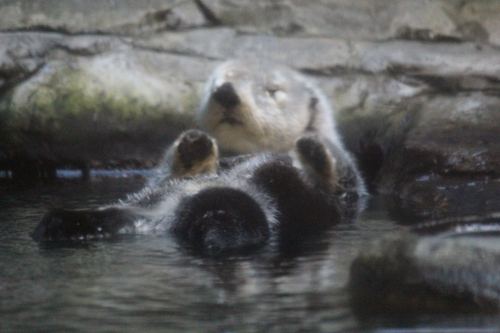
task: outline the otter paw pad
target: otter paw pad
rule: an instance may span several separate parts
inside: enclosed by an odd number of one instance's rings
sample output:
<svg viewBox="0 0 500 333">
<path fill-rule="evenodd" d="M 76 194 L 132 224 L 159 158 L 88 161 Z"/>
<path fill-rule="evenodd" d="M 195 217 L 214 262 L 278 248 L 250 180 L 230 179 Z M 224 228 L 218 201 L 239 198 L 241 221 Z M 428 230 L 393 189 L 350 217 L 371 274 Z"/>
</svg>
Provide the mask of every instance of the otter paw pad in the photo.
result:
<svg viewBox="0 0 500 333">
<path fill-rule="evenodd" d="M 203 161 L 211 157 L 213 157 L 217 154 L 215 145 L 211 137 L 204 133 L 200 131 L 196 130 L 191 130 L 182 135 L 179 141 L 177 148 L 177 151 L 179 159 L 186 169 L 189 169 L 191 164 L 192 165 L 198 162 Z"/>
</svg>

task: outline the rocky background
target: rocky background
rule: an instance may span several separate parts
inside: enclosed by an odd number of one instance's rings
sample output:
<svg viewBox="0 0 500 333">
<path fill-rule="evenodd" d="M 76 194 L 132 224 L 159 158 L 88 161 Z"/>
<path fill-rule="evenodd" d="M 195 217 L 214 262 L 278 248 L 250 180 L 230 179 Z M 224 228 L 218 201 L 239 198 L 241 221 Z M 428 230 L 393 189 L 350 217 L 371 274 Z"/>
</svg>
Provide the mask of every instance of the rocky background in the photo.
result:
<svg viewBox="0 0 500 333">
<path fill-rule="evenodd" d="M 183 129 L 193 126 L 193 115 L 205 82 L 213 68 L 225 59 L 245 55 L 270 59 L 287 64 L 316 78 L 336 109 L 340 129 L 348 146 L 356 155 L 372 191 L 390 195 L 389 208 L 401 221 L 408 222 L 429 218 L 500 211 L 500 4 L 498 0 L 259 0 L 255 1 L 233 0 L 0 0 L 0 171 L 17 181 L 33 178 L 55 178 L 55 167 L 71 166 L 86 170 L 90 167 L 116 166 L 153 167 L 168 143 Z"/>
</svg>

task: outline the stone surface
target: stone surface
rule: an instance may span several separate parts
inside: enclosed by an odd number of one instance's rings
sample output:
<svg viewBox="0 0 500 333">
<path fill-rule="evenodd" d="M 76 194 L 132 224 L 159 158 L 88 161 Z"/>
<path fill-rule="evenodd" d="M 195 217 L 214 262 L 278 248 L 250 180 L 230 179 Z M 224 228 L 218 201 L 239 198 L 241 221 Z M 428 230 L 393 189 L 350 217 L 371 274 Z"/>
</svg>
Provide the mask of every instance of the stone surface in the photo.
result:
<svg viewBox="0 0 500 333">
<path fill-rule="evenodd" d="M 455 94 L 436 94 L 411 97 L 398 104 L 386 102 L 381 104 L 388 107 L 379 111 L 375 105 L 372 112 L 360 113 L 343 124 L 351 149 L 358 152 L 359 161 L 363 170 L 374 179 L 375 187 L 382 193 L 391 194 L 389 208 L 396 218 L 405 224 L 424 219 L 492 212 L 500 210 L 499 176 L 500 172 L 500 144 L 498 139 L 500 122 L 500 99 L 495 95 L 490 95 L 483 92 L 464 92 Z M 364 137 L 355 136 L 351 133 L 364 133 Z M 371 109 L 365 103 L 364 108 Z"/>
<path fill-rule="evenodd" d="M 498 142 L 500 74 L 500 26 L 498 19 L 500 2 L 493 0 L 439 0 L 427 1 L 397 0 L 269 1 L 202 0 L 156 1 L 60 1 L 50 0 L 16 1 L 4 0 L 0 9 L 0 169 L 14 168 L 9 161 L 22 160 L 60 163 L 104 163 L 131 160 L 147 166 L 155 163 L 164 147 L 184 128 L 194 126 L 192 118 L 206 79 L 217 64 L 229 58 L 243 56 L 266 58 L 290 65 L 317 79 L 336 109 L 339 126 L 349 148 L 356 154 L 372 190 L 393 195 L 390 210 L 404 223 L 428 218 L 498 210 L 499 195 L 496 189 L 500 175 Z M 467 205 L 456 204 L 472 196 Z"/>
<path fill-rule="evenodd" d="M 435 236 L 419 237 L 405 233 L 390 235 L 370 243 L 367 247 L 360 252 L 351 265 L 349 287 L 353 308 L 362 318 L 369 318 L 375 314 L 405 317 L 409 314 L 478 313 L 497 313 L 500 308 L 500 277 L 498 273 L 500 262 L 500 249 L 497 237 L 492 236 L 463 235 L 459 237 L 444 238 Z"/>
<path fill-rule="evenodd" d="M 62 1 L 52 0 L 39 0 L 27 1 L 3 0 L 0 7 L 0 30 L 4 31 L 27 30 L 53 31 L 73 34 L 92 33 L 127 35 L 137 35 L 159 31 L 168 30 L 193 28 L 207 24 L 205 17 L 198 9 L 194 1 L 158 0 L 137 1 L 133 0 L 113 0 L 109 1 L 91 0 Z"/>
<path fill-rule="evenodd" d="M 223 0 L 209 1 L 202 1 L 211 13 L 215 21 L 220 24 L 230 26 L 241 32 L 280 35 L 330 36 L 344 39 L 367 40 L 405 39 L 430 41 L 453 40 L 466 40 L 498 44 L 499 23 L 494 18 L 500 9 L 500 5 L 496 0 L 476 1 L 442 0 L 424 1 L 400 0 L 383 1 L 360 0 L 356 1 L 337 0 L 329 1 L 324 0 L 312 1 L 294 0 L 283 2 L 264 0 L 248 2 L 244 1 Z"/>
<path fill-rule="evenodd" d="M 0 149 L 8 156 L 14 158 L 44 159 L 56 161 L 87 161 L 134 160 L 156 161 L 168 143 L 184 128 L 193 126 L 193 113 L 198 101 L 198 95 L 208 71 L 200 75 L 200 68 L 206 67 L 207 61 L 185 58 L 166 54 L 159 62 L 151 52 L 135 50 L 126 43 L 112 37 L 66 37 L 56 34 L 47 35 L 42 47 L 38 33 L 18 33 L 1 36 L 6 41 L 4 54 L 13 61 L 4 63 L 2 72 L 4 79 L 0 104 Z M 34 59 L 23 57 L 29 50 L 38 51 Z"/>
</svg>

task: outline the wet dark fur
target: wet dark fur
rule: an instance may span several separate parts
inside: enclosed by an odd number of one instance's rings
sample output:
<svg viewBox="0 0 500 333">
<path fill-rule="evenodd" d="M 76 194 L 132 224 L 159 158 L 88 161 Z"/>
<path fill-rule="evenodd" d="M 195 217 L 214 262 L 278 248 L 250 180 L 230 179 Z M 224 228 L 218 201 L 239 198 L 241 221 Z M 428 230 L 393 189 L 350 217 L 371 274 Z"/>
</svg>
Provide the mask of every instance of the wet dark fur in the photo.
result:
<svg viewBox="0 0 500 333">
<path fill-rule="evenodd" d="M 347 166 L 332 164 L 340 152 L 331 149 L 321 138 L 314 136 L 304 136 L 298 140 L 295 149 L 300 161 L 294 161 L 288 154 L 266 153 L 246 155 L 217 161 L 215 174 L 210 168 L 203 174 L 190 175 L 190 168 L 200 170 L 196 167 L 211 159 L 216 159 L 217 149 L 215 141 L 203 132 L 193 130 L 183 133 L 167 152 L 167 157 L 162 164 L 161 178 L 156 178 L 140 192 L 131 196 L 124 202 L 94 210 L 72 211 L 61 209 L 52 210 L 45 214 L 32 234 L 35 241 L 53 241 L 86 239 L 90 237 L 111 237 L 120 233 L 170 233 L 178 238 L 180 242 L 202 253 L 214 255 L 263 246 L 273 234 L 282 243 L 294 243 L 322 233 L 333 225 L 353 218 L 363 201 L 356 185 L 356 177 Z"/>
</svg>

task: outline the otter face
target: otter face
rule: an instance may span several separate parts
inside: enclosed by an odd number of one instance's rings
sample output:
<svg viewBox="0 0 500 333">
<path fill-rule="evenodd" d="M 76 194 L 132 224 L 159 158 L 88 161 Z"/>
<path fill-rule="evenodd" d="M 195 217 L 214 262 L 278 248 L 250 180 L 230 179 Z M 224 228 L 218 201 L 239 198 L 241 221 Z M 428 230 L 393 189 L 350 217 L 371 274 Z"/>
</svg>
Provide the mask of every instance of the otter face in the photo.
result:
<svg viewBox="0 0 500 333">
<path fill-rule="evenodd" d="M 208 83 L 200 106 L 199 115 L 200 126 L 215 136 L 222 151 L 231 154 L 253 153 L 263 151 L 286 152 L 292 148 L 295 139 L 303 133 L 310 126 L 316 112 L 310 109 L 315 107 L 318 100 L 315 89 L 303 75 L 288 68 L 263 62 L 234 60 L 223 64 L 216 69 Z"/>
</svg>

